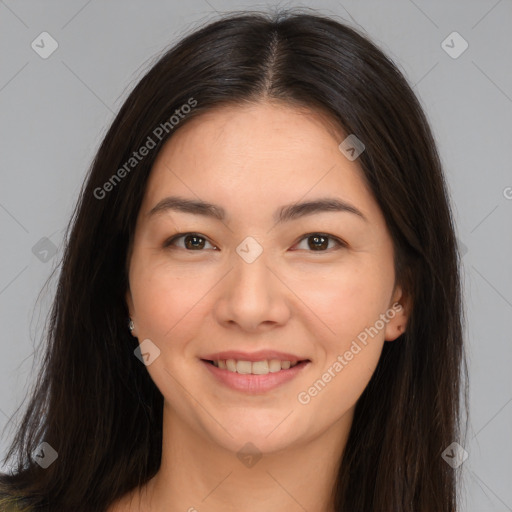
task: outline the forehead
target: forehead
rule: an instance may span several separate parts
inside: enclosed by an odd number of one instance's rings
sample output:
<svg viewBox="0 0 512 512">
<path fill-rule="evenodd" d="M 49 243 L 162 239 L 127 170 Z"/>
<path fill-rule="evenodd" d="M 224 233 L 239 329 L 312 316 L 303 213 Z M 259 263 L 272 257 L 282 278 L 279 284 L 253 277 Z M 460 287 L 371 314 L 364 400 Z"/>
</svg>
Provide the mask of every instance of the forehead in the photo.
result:
<svg viewBox="0 0 512 512">
<path fill-rule="evenodd" d="M 281 104 L 264 102 L 241 106 L 225 106 L 202 113 L 179 128 L 162 148 L 154 164 L 148 181 L 143 207 L 146 213 L 161 199 L 167 195 L 180 195 L 232 206 L 234 210 L 264 209 L 266 205 L 288 203 L 333 194 L 340 198 L 358 202 L 361 209 L 371 214 L 376 207 L 357 161 L 350 161 L 341 152 L 338 146 L 346 136 L 325 113 Z"/>
</svg>

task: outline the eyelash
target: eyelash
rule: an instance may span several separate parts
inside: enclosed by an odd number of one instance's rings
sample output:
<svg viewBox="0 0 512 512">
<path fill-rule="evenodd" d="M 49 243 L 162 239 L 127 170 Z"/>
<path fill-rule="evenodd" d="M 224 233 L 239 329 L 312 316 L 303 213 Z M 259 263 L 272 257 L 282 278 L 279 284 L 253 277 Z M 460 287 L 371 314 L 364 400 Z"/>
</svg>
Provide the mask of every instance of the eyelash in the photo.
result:
<svg viewBox="0 0 512 512">
<path fill-rule="evenodd" d="M 346 248 L 347 244 L 339 238 L 332 235 L 326 233 L 316 232 L 312 232 L 306 234 L 302 236 L 297 243 L 299 243 L 306 239 L 316 235 L 332 240 L 338 244 L 338 248 Z M 165 248 L 169 248 L 173 245 L 175 241 L 181 238 L 188 236 L 195 236 L 205 240 L 213 246 L 216 247 L 204 236 L 199 233 L 191 232 L 186 232 L 184 233 L 179 233 L 173 236 L 169 239 L 165 241 L 163 247 Z M 326 253 L 331 252 L 332 248 L 331 250 L 327 249 L 317 251 L 309 250 L 306 252 L 311 252 Z M 182 247 L 185 251 L 190 252 L 205 252 L 201 249 L 196 251 L 187 249 Z"/>
</svg>

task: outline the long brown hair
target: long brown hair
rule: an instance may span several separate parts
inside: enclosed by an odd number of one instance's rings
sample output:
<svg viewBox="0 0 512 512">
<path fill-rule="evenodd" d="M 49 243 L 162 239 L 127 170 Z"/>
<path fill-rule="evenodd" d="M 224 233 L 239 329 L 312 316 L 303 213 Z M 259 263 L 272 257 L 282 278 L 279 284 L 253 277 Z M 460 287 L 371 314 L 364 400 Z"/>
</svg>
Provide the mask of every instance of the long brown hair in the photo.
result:
<svg viewBox="0 0 512 512">
<path fill-rule="evenodd" d="M 293 105 L 321 109 L 347 134 L 357 134 L 367 147 L 357 160 L 387 222 L 395 246 L 397 279 L 414 300 L 406 332 L 394 343 L 385 343 L 377 369 L 356 405 L 354 419 L 333 494 L 336 510 L 366 512 L 454 512 L 457 507 L 457 473 L 440 455 L 452 442 L 461 440 L 461 399 L 467 400 L 466 368 L 463 347 L 459 261 L 449 200 L 435 141 L 421 105 L 396 65 L 363 34 L 337 20 L 308 12 L 281 11 L 276 14 L 234 13 L 199 28 L 166 52 L 138 83 L 121 108 L 96 154 L 68 228 L 59 281 L 46 334 L 45 357 L 32 396 L 5 460 L 12 461 L 12 473 L 0 476 L 5 493 L 22 498 L 25 504 L 44 511 L 102 512 L 119 497 L 152 478 L 159 469 L 162 445 L 162 395 L 133 353 L 138 343 L 127 330 L 128 312 L 124 297 L 127 286 L 126 258 L 151 167 L 162 144 L 189 120 L 214 107 L 271 98 Z M 56 449 L 59 458 L 45 470 L 35 463 L 32 454 L 43 440 Z M 155 144 L 145 157 L 126 167 L 135 152 L 148 143 L 149 136 Z M 184 105 L 194 103 L 174 126 L 170 119 Z"/>
</svg>

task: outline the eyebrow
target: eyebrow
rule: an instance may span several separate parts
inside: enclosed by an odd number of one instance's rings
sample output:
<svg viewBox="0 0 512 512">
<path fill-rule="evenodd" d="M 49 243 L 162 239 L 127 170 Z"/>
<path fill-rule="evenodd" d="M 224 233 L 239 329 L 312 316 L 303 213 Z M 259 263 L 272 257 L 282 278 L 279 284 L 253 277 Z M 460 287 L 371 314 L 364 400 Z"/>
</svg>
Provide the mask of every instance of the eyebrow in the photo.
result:
<svg viewBox="0 0 512 512">
<path fill-rule="evenodd" d="M 283 223 L 314 214 L 324 212 L 346 212 L 354 214 L 367 222 L 369 221 L 362 212 L 354 206 L 338 198 L 332 197 L 326 197 L 304 202 L 288 204 L 278 208 L 274 214 L 273 218 L 276 224 Z M 170 210 L 213 218 L 224 222 L 226 218 L 226 211 L 221 206 L 199 200 L 190 199 L 177 196 L 169 196 L 158 202 L 148 213 L 148 217 L 152 217 L 156 215 L 162 214 Z"/>
</svg>

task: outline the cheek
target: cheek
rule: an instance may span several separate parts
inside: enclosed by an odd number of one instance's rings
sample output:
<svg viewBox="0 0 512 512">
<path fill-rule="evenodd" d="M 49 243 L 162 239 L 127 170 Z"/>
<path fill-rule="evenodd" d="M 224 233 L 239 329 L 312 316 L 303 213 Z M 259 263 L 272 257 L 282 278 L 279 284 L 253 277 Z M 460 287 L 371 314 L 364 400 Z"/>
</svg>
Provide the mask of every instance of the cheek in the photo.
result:
<svg viewBox="0 0 512 512">
<path fill-rule="evenodd" d="M 137 320 L 139 339 L 150 338 L 161 346 L 168 345 L 172 339 L 174 347 L 192 336 L 194 329 L 199 331 L 201 324 L 200 317 L 205 315 L 204 309 L 208 292 L 214 288 L 215 279 L 204 272 L 196 275 L 190 267 L 186 269 L 166 264 L 140 266 L 134 264 L 130 283 Z"/>
<path fill-rule="evenodd" d="M 368 258 L 364 263 L 361 258 L 355 266 L 347 265 L 343 271 L 331 273 L 330 277 L 318 280 L 313 290 L 308 293 L 308 304 L 315 313 L 329 328 L 321 331 L 327 333 L 317 338 L 320 354 L 318 371 L 297 398 L 299 403 L 315 411 L 315 421 L 328 423 L 342 416 L 354 406 L 369 382 L 377 366 L 384 343 L 384 330 L 380 315 L 386 312 L 394 278 L 392 267 L 384 269 L 378 261 Z"/>
<path fill-rule="evenodd" d="M 304 302 L 313 313 L 325 336 L 329 340 L 327 350 L 342 350 L 350 345 L 351 341 L 367 328 L 374 325 L 381 314 L 385 312 L 388 306 L 389 297 L 392 291 L 394 277 L 392 269 L 384 271 L 374 260 L 361 258 L 353 264 L 347 264 L 324 274 L 311 274 L 310 278 L 296 279 L 294 283 L 290 286 Z M 383 331 L 380 336 L 385 336 Z"/>
<path fill-rule="evenodd" d="M 368 384 L 377 366 L 383 343 L 375 339 L 373 344 L 365 347 L 361 346 L 360 352 L 352 355 L 350 361 L 346 357 L 346 353 L 341 351 L 329 358 L 320 372 L 307 382 L 297 395 L 296 400 L 301 408 L 304 418 L 308 418 L 310 424 L 309 428 L 314 431 L 318 430 L 318 425 L 331 425 L 352 411 Z"/>
<path fill-rule="evenodd" d="M 329 424 L 345 415 L 354 406 L 368 384 L 377 366 L 383 348 L 385 331 L 380 323 L 375 327 L 382 313 L 386 311 L 392 284 L 386 276 L 379 272 L 371 272 L 369 267 L 362 271 L 355 271 L 333 275 L 330 280 L 319 283 L 314 292 L 308 294 L 308 305 L 329 329 L 323 328 L 322 334 L 315 338 L 318 358 L 318 367 L 296 398 L 300 405 L 306 407 L 305 411 L 315 411 L 310 415 L 315 418 L 313 423 Z M 317 428 L 312 424 L 311 429 Z"/>
</svg>

